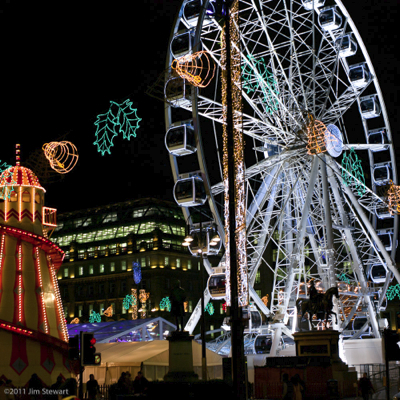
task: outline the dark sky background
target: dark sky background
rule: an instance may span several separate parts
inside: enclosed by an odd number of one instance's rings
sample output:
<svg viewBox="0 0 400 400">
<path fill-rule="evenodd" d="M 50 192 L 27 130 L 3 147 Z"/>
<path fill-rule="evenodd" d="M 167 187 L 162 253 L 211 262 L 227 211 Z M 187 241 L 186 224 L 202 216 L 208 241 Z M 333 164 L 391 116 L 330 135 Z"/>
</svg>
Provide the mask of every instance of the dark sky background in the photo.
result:
<svg viewBox="0 0 400 400">
<path fill-rule="evenodd" d="M 145 94 L 146 89 L 154 83 L 165 67 L 165 58 L 173 20 L 180 7 L 181 0 L 91 1 L 31 1 L 3 0 L 0 4 L 1 81 L 0 90 L 1 140 L 0 161 L 15 164 L 15 143 L 21 143 L 21 165 L 35 150 L 65 134 L 77 146 L 80 157 L 77 166 L 58 183 L 45 185 L 47 206 L 58 208 L 58 213 L 147 196 L 153 196 L 172 200 L 173 181 L 167 151 L 164 146 L 164 103 Z M 400 4 L 398 0 L 367 1 L 349 0 L 344 3 L 361 34 L 370 55 L 382 89 L 392 129 L 392 133 L 400 153 L 398 89 L 399 85 L 399 54 L 398 33 Z M 111 100 L 122 103 L 129 97 L 142 120 L 136 136 L 129 141 L 122 139 L 122 134 L 116 137 L 110 155 L 101 156 L 94 145 L 96 115 L 107 112 Z"/>
</svg>

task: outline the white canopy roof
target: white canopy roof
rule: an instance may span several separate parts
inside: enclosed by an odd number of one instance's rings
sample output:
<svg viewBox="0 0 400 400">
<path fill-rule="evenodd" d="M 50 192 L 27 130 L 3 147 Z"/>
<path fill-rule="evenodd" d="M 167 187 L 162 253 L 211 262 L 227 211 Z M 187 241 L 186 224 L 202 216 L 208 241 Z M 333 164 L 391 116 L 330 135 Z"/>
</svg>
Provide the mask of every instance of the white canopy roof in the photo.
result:
<svg viewBox="0 0 400 400">
<path fill-rule="evenodd" d="M 134 366 L 148 365 L 169 366 L 169 342 L 166 340 L 155 340 L 144 342 L 127 342 L 105 343 L 96 343 L 96 351 L 101 353 L 101 365 L 104 366 Z M 193 366 L 201 366 L 202 362 L 202 358 L 201 345 L 194 341 L 192 342 L 193 360 Z M 207 366 L 211 366 L 222 365 L 222 356 L 206 349 Z"/>
</svg>

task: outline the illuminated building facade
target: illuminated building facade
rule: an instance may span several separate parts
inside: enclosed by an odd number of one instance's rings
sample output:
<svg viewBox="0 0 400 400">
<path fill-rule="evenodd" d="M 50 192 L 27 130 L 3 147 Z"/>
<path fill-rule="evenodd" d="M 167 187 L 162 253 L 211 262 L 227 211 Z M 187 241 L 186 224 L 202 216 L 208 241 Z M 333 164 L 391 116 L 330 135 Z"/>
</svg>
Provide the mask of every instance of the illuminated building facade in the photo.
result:
<svg viewBox="0 0 400 400">
<path fill-rule="evenodd" d="M 205 285 L 200 282 L 202 265 L 199 258 L 193 257 L 187 249 L 181 245 L 185 236 L 185 220 L 180 208 L 171 202 L 147 198 L 108 205 L 90 209 L 71 212 L 58 215 L 57 226 L 52 236 L 52 240 L 65 251 L 65 260 L 58 272 L 58 280 L 66 318 L 68 323 L 78 318 L 80 322 L 88 322 L 91 315 L 99 313 L 102 321 L 126 319 L 141 318 L 159 316 L 176 323 L 165 305 L 175 282 L 179 280 L 187 295 L 187 311 L 185 321 L 196 306 Z M 207 314 L 207 328 L 219 328 L 223 317 L 222 302 L 214 302 L 215 313 L 211 316 Z M 133 293 L 137 294 L 137 303 L 126 310 L 124 299 Z M 107 317 L 104 313 L 112 307 L 113 313 Z M 217 265 L 217 260 L 210 259 L 212 265 Z M 149 292 L 148 300 L 142 301 L 146 296 Z M 135 272 L 140 264 L 140 270 Z"/>
</svg>

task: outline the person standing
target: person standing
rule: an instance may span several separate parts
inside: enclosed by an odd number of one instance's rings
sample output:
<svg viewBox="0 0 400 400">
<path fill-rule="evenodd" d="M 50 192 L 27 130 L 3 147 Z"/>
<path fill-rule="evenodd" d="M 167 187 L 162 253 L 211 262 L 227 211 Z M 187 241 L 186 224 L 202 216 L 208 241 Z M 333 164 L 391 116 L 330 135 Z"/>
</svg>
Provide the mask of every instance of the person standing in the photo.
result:
<svg viewBox="0 0 400 400">
<path fill-rule="evenodd" d="M 97 395 L 100 391 L 100 388 L 98 383 L 97 380 L 94 379 L 94 374 L 90 374 L 89 381 L 88 380 L 86 386 L 87 398 L 90 400 L 95 400 Z"/>
<path fill-rule="evenodd" d="M 146 391 L 148 387 L 149 382 L 148 381 L 143 375 L 141 371 L 138 371 L 138 373 L 133 382 L 134 395 L 135 394 L 144 394 Z"/>
<path fill-rule="evenodd" d="M 375 393 L 375 391 L 371 382 L 367 375 L 367 373 L 364 373 L 362 378 L 359 381 L 358 388 L 360 393 L 363 398 L 363 400 L 369 400 L 369 396 L 371 392 L 374 393 Z"/>
<path fill-rule="evenodd" d="M 283 384 L 283 388 L 282 399 L 285 400 L 292 400 L 293 398 L 293 385 L 291 381 L 289 379 L 289 375 L 286 373 L 284 373 L 282 377 Z"/>
</svg>

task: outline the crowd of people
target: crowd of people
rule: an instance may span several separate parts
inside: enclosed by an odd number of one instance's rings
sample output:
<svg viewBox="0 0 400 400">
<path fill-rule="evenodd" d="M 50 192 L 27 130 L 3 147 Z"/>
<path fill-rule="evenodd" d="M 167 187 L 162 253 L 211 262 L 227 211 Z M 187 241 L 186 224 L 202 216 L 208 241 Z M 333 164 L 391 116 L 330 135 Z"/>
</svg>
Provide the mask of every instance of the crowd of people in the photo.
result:
<svg viewBox="0 0 400 400">
<path fill-rule="evenodd" d="M 115 399 L 117 395 L 127 395 L 131 394 L 140 395 L 145 395 L 148 388 L 149 382 L 143 375 L 141 371 L 138 371 L 137 375 L 132 381 L 132 377 L 129 371 L 125 372 L 122 372 L 120 378 L 116 384 L 111 385 L 109 394 L 111 400 Z"/>
<path fill-rule="evenodd" d="M 282 400 L 301 400 L 304 398 L 305 390 L 305 385 L 304 381 L 300 378 L 299 374 L 295 374 L 290 380 L 288 374 L 284 373 L 282 377 L 283 383 L 283 387 Z"/>
</svg>

